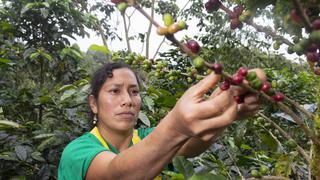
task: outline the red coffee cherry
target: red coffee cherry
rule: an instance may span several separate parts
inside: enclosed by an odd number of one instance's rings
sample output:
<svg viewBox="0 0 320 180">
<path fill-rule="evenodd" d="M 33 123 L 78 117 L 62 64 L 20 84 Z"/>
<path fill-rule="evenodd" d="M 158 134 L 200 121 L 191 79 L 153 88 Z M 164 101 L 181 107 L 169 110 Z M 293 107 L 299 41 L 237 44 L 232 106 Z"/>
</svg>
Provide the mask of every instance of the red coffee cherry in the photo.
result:
<svg viewBox="0 0 320 180">
<path fill-rule="evenodd" d="M 265 93 L 268 93 L 269 89 L 270 91 L 271 85 L 269 82 L 263 82 L 263 84 L 260 90 Z"/>
<path fill-rule="evenodd" d="M 244 77 L 246 76 L 248 72 L 248 68 L 244 67 L 240 67 L 238 70 L 237 74 L 238 74 Z"/>
<path fill-rule="evenodd" d="M 236 85 L 238 85 L 242 83 L 244 78 L 242 75 L 238 74 L 236 75 L 232 78 L 232 82 Z"/>
<path fill-rule="evenodd" d="M 220 89 L 224 91 L 224 90 L 228 90 L 230 87 L 230 82 L 228 81 L 224 81 L 220 84 L 219 88 L 220 86 Z"/>
<path fill-rule="evenodd" d="M 283 101 L 285 97 L 283 93 L 279 92 L 277 92 L 271 97 L 277 102 Z"/>
</svg>

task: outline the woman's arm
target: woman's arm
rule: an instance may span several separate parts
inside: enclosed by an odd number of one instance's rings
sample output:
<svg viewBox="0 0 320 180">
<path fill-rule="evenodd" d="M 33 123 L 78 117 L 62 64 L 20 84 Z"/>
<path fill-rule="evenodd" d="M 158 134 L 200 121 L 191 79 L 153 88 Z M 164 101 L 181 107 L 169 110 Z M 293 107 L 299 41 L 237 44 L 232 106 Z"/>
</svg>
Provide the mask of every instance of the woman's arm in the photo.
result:
<svg viewBox="0 0 320 180">
<path fill-rule="evenodd" d="M 106 151 L 98 154 L 93 160 L 90 165 L 86 175 L 86 179 L 130 179 L 134 180 L 139 179 L 151 179 L 159 174 L 165 165 L 169 164 L 168 163 L 181 147 L 187 140 L 187 136 L 178 133 L 172 129 L 172 127 L 167 126 L 167 123 L 160 123 L 154 130 L 154 131 L 136 145 L 124 151 L 117 155 Z M 163 119 L 162 121 L 167 121 L 167 119 Z M 169 118 L 169 116 L 165 118 Z"/>
</svg>

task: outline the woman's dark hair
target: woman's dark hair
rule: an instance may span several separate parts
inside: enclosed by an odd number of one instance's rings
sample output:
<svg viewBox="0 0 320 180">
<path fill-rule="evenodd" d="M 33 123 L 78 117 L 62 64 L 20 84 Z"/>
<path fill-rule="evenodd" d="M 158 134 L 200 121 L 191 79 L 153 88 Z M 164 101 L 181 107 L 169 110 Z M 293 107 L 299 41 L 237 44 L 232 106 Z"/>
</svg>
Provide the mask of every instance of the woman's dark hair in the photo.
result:
<svg viewBox="0 0 320 180">
<path fill-rule="evenodd" d="M 90 95 L 93 95 L 95 99 L 98 99 L 98 95 L 100 90 L 102 86 L 108 78 L 112 78 L 113 76 L 113 70 L 117 69 L 126 68 L 132 71 L 137 79 L 138 85 L 140 85 L 140 83 L 137 75 L 135 71 L 131 69 L 132 68 L 128 65 L 123 63 L 117 62 L 113 62 L 115 63 L 107 63 L 105 64 L 94 73 L 91 80 L 91 91 Z"/>
<path fill-rule="evenodd" d="M 93 96 L 97 101 L 99 93 L 103 85 L 108 78 L 112 78 L 113 76 L 113 70 L 117 69 L 126 68 L 132 71 L 134 74 L 137 80 L 139 87 L 140 85 L 140 83 L 137 74 L 129 65 L 119 62 L 116 62 L 112 63 L 107 63 L 105 64 L 96 71 L 95 72 L 92 77 L 91 82 L 91 93 L 88 95 L 93 95 Z M 89 116 L 92 121 L 94 115 L 90 108 Z M 94 125 L 90 123 L 90 126 L 93 127 Z"/>
</svg>

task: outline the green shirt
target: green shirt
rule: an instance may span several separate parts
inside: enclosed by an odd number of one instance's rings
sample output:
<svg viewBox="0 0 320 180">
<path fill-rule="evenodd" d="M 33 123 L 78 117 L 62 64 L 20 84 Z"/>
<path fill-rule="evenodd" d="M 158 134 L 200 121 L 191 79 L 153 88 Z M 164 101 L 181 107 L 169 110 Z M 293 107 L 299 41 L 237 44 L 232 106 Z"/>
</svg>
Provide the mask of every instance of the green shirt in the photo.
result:
<svg viewBox="0 0 320 180">
<path fill-rule="evenodd" d="M 64 150 L 61 157 L 59 166 L 58 171 L 58 180 L 80 180 L 84 179 L 89 166 L 94 157 L 98 154 L 103 151 L 110 151 L 118 155 L 119 151 L 113 147 L 108 143 L 110 150 L 106 149 L 94 135 L 88 132 L 74 140 L 67 145 Z M 144 129 L 140 128 L 139 127 L 138 132 L 139 137 L 142 139 L 152 132 L 154 128 L 148 128 Z"/>
</svg>

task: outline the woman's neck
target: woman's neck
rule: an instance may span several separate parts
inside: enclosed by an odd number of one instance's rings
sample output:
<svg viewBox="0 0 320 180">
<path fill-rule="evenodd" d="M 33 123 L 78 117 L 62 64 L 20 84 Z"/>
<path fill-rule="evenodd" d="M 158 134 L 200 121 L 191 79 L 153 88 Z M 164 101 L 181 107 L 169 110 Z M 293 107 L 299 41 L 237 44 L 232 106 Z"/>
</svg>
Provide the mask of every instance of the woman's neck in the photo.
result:
<svg viewBox="0 0 320 180">
<path fill-rule="evenodd" d="M 120 152 L 128 148 L 131 142 L 133 134 L 133 129 L 129 131 L 119 131 L 109 128 L 108 127 L 104 125 L 98 124 L 97 127 L 100 133 L 103 138 Z"/>
</svg>

